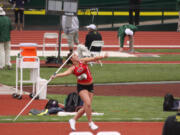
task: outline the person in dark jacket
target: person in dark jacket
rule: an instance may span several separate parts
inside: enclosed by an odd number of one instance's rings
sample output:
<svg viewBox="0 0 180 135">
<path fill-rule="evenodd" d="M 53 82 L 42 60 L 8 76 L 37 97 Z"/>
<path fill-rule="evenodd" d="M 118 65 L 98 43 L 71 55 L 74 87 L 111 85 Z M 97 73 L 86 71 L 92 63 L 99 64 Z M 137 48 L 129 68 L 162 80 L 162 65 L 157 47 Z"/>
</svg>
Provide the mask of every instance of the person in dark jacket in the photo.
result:
<svg viewBox="0 0 180 135">
<path fill-rule="evenodd" d="M 81 44 L 80 43 L 77 47 L 77 51 L 79 58 L 87 57 L 91 56 L 90 51 L 90 46 L 91 48 L 91 51 L 98 51 L 101 49 L 97 47 L 96 48 L 92 47 L 91 46 L 91 45 L 93 41 L 98 40 L 100 40 L 101 42 L 102 38 L 102 37 L 100 33 L 98 32 L 95 24 L 91 24 L 86 27 L 88 30 L 88 34 L 86 36 L 85 41 L 85 45 Z"/>
<path fill-rule="evenodd" d="M 20 22 L 20 30 L 23 30 L 23 22 L 24 10 L 24 6 L 27 1 L 28 0 L 10 0 L 10 3 L 12 3 L 14 8 L 15 20 L 15 22 L 16 28 L 14 29 L 18 30 L 18 19 Z"/>
<path fill-rule="evenodd" d="M 141 0 L 129 0 L 130 7 L 129 10 L 129 24 L 139 25 L 139 20 L 140 6 Z M 135 17 L 133 17 L 133 12 L 135 12 Z"/>
<path fill-rule="evenodd" d="M 169 116 L 166 120 L 163 127 L 162 135 L 180 135 L 180 111 L 175 115 Z"/>
<path fill-rule="evenodd" d="M 10 19 L 6 16 L 5 16 L 6 14 L 4 10 L 2 10 L 4 9 L 0 7 L 0 70 L 2 70 L 7 64 L 8 69 L 11 69 L 10 54 L 10 33 L 12 29 L 12 27 Z"/>
<path fill-rule="evenodd" d="M 97 31 L 96 26 L 97 25 L 91 24 L 88 26 L 87 25 L 88 32 L 87 36 L 86 34 L 85 45 L 88 49 L 88 51 L 90 47 L 92 42 L 95 40 L 102 40 L 102 38 L 101 34 Z"/>
</svg>

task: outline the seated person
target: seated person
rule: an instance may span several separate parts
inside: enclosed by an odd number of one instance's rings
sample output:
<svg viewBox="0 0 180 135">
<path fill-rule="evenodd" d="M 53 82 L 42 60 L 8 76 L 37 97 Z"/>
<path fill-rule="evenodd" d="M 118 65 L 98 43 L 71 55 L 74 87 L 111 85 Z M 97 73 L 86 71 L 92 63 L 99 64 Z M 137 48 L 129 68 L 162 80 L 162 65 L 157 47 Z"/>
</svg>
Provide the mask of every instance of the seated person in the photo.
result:
<svg viewBox="0 0 180 135">
<path fill-rule="evenodd" d="M 86 35 L 85 44 L 86 45 L 81 44 L 77 46 L 77 51 L 79 58 L 85 57 L 82 55 L 85 54 L 87 55 L 85 56 L 90 56 L 90 52 L 89 51 L 91 50 L 89 50 L 93 41 L 98 40 L 102 40 L 102 36 L 101 35 L 97 30 L 96 25 L 92 24 L 91 24 L 85 28 L 89 29 L 88 30 L 88 34 Z M 98 51 L 101 49 L 99 48 L 93 48 L 92 46 L 91 51 L 93 50 L 94 51 Z"/>
</svg>

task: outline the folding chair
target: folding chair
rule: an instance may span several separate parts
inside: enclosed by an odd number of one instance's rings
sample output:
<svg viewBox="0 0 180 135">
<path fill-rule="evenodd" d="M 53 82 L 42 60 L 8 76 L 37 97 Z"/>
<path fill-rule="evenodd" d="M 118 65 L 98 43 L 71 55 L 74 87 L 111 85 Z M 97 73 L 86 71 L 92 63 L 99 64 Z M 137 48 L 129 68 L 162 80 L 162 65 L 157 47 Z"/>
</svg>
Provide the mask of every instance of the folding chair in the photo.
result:
<svg viewBox="0 0 180 135">
<path fill-rule="evenodd" d="M 45 34 L 44 32 L 43 43 L 43 56 L 45 56 L 45 48 L 48 47 L 55 47 L 56 52 L 57 51 L 58 43 L 58 37 L 59 37 L 58 33 L 50 33 L 46 32 Z"/>
<path fill-rule="evenodd" d="M 92 56 L 100 56 L 101 51 L 104 44 L 104 41 L 96 40 L 97 41 L 93 41 L 91 44 L 91 46 L 89 50 Z M 102 66 L 102 62 L 100 61 L 101 66 Z M 92 63 L 91 64 L 92 66 Z"/>
<path fill-rule="evenodd" d="M 33 95 L 35 92 L 35 84 L 37 80 L 40 75 L 40 61 L 38 56 L 37 58 L 37 44 L 33 43 L 21 43 L 20 46 L 20 50 L 21 50 L 16 59 L 16 93 L 18 93 L 18 85 L 20 82 L 20 90 L 19 95 L 20 95 L 19 99 L 23 98 L 22 97 L 23 91 L 23 83 L 32 83 L 33 85 Z M 30 69 L 30 79 L 28 80 L 24 80 L 23 77 L 23 69 Z M 20 73 L 20 78 L 19 76 Z"/>
</svg>

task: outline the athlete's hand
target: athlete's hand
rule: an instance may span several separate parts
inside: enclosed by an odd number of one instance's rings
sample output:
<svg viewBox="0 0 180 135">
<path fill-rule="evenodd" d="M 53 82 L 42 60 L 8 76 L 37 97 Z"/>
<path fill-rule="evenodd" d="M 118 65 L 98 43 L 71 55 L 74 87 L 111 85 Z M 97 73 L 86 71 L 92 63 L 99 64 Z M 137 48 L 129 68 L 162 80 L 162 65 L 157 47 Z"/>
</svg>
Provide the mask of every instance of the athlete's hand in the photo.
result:
<svg viewBox="0 0 180 135">
<path fill-rule="evenodd" d="M 56 75 L 52 75 L 51 78 L 52 80 L 56 78 Z"/>
</svg>

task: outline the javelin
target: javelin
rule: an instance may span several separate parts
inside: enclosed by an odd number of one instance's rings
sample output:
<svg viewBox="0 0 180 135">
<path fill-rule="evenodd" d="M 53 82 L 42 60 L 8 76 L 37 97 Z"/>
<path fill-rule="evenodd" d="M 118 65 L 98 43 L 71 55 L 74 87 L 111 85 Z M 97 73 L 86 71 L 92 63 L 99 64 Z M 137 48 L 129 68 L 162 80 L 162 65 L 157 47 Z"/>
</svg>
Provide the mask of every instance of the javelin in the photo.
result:
<svg viewBox="0 0 180 135">
<path fill-rule="evenodd" d="M 19 113 L 14 119 L 13 121 L 16 121 L 18 118 L 25 110 L 33 101 L 43 90 L 43 89 L 52 79 L 50 76 L 49 80 L 45 83 L 46 84 L 41 87 L 41 88 L 36 94 L 27 104 Z M 74 54 L 72 53 L 69 57 L 58 69 L 54 74 L 54 76 L 58 73 L 69 60 L 72 56 Z"/>
</svg>

